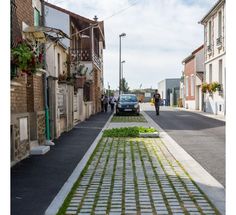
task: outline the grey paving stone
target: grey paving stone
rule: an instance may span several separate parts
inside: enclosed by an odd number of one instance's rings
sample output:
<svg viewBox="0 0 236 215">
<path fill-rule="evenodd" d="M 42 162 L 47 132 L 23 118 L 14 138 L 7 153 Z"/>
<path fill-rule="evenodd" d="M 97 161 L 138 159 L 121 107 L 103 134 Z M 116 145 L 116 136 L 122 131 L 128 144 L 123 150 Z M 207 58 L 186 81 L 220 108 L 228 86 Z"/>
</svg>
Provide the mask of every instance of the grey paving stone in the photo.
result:
<svg viewBox="0 0 236 215">
<path fill-rule="evenodd" d="M 80 213 L 91 213 L 91 209 L 86 209 L 88 208 L 84 209 L 82 208 L 80 211 Z"/>
<path fill-rule="evenodd" d="M 67 210 L 66 211 L 65 215 L 72 215 L 77 214 L 77 211 Z"/>
</svg>

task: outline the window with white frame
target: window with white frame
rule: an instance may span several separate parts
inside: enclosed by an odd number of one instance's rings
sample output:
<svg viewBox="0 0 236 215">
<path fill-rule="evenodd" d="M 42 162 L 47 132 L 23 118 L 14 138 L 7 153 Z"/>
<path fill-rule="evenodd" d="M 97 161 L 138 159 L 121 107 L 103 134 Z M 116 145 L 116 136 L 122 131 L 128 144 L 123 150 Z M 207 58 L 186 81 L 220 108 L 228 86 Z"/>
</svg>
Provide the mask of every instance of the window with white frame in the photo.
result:
<svg viewBox="0 0 236 215">
<path fill-rule="evenodd" d="M 60 53 L 57 53 L 57 62 L 58 76 L 61 72 L 61 60 Z"/>
<path fill-rule="evenodd" d="M 38 11 L 35 7 L 34 9 L 34 26 L 39 26 L 40 24 L 40 14 L 39 9 Z"/>
<path fill-rule="evenodd" d="M 186 96 L 189 96 L 189 78 L 190 77 L 186 76 L 185 87 L 186 91 L 184 92 L 186 92 Z"/>
<path fill-rule="evenodd" d="M 212 25 L 211 21 L 209 21 L 208 26 L 208 45 L 211 45 L 212 43 L 211 39 L 212 31 Z"/>
<path fill-rule="evenodd" d="M 218 37 L 219 39 L 222 35 L 222 13 L 223 12 L 219 11 L 218 16 Z"/>
<path fill-rule="evenodd" d="M 212 64 L 209 64 L 209 83 L 212 83 Z"/>
<path fill-rule="evenodd" d="M 191 79 L 191 96 L 194 96 L 194 92 L 195 84 L 194 76 L 192 74 Z"/>
</svg>

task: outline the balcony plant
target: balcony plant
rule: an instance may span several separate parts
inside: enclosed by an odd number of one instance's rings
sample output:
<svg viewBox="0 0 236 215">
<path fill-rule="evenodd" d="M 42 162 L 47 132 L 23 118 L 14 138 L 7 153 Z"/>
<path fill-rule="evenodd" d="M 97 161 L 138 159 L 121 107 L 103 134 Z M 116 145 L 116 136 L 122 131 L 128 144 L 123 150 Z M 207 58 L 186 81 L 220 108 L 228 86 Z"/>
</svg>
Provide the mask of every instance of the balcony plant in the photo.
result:
<svg viewBox="0 0 236 215">
<path fill-rule="evenodd" d="M 211 88 L 212 92 L 221 91 L 221 84 L 217 82 L 213 82 L 209 85 L 211 85 Z"/>
<path fill-rule="evenodd" d="M 204 82 L 203 84 L 202 82 L 202 92 L 204 93 L 208 92 L 209 88 L 209 84 L 208 84 Z"/>
<path fill-rule="evenodd" d="M 19 43 L 18 42 L 17 46 L 12 48 L 11 51 L 11 63 L 18 68 L 19 68 L 20 72 L 25 73 L 29 75 L 36 72 L 38 68 L 40 68 L 42 65 L 43 57 L 42 53 L 36 54 L 33 49 L 30 45 L 23 41 Z"/>
</svg>

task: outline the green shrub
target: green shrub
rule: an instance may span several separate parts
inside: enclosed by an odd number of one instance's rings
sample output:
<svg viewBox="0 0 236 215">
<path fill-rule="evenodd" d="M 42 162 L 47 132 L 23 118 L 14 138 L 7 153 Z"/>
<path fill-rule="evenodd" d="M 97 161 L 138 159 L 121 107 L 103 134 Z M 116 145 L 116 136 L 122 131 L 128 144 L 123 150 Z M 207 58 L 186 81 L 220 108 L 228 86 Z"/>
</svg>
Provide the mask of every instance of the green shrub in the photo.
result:
<svg viewBox="0 0 236 215">
<path fill-rule="evenodd" d="M 136 127 L 128 127 L 118 128 L 108 129 L 104 131 L 103 136 L 106 137 L 139 137 L 139 134 L 142 133 L 152 133 L 157 131 L 156 129 L 152 128 L 139 127 L 135 126 Z"/>
</svg>

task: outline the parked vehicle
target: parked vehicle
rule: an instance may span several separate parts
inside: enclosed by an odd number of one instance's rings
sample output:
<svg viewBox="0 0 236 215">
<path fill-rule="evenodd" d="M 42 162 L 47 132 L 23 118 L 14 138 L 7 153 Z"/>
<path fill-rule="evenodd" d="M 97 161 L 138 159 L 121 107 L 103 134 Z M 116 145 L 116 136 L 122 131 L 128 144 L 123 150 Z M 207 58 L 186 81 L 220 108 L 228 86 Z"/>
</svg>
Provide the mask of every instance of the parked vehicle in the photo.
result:
<svg viewBox="0 0 236 215">
<path fill-rule="evenodd" d="M 138 99 L 136 95 L 134 94 L 123 94 L 119 96 L 116 106 L 116 115 L 119 115 L 123 113 L 131 114 L 132 113 L 138 115 L 139 115 L 140 111 L 140 107 Z"/>
</svg>

